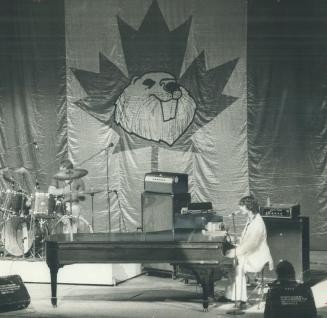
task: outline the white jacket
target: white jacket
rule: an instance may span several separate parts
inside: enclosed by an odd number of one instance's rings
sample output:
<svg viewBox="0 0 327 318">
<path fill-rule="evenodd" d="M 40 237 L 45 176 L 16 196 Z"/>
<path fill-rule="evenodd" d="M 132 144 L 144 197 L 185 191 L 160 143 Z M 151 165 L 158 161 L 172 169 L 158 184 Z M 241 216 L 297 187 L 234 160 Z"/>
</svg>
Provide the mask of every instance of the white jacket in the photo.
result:
<svg viewBox="0 0 327 318">
<path fill-rule="evenodd" d="M 236 248 L 236 255 L 240 262 L 240 263 L 244 264 L 244 272 L 260 272 L 265 264 L 268 262 L 269 264 L 269 269 L 272 270 L 273 268 L 273 262 L 269 248 L 267 242 L 267 237 L 266 228 L 263 220 L 260 214 L 256 214 L 252 220 L 247 222 L 243 231 L 239 245 Z"/>
</svg>

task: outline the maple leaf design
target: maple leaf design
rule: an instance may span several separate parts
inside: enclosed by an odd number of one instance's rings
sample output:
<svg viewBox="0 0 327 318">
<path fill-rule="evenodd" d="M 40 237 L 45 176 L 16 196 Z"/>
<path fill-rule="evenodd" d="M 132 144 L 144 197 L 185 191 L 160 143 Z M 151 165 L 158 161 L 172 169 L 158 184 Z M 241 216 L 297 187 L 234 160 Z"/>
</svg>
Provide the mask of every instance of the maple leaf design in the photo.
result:
<svg viewBox="0 0 327 318">
<path fill-rule="evenodd" d="M 99 73 L 92 72 L 80 69 L 71 69 L 88 96 L 76 101 L 76 105 L 114 130 L 120 137 L 119 142 L 115 148 L 115 152 L 144 147 L 162 147 L 173 150 L 182 151 L 189 150 L 196 151 L 196 145 L 194 145 L 191 137 L 195 132 L 218 116 L 221 112 L 232 104 L 237 98 L 224 95 L 223 91 L 239 59 L 235 59 L 211 69 L 207 70 L 204 52 L 199 54 L 184 73 L 180 74 L 186 51 L 187 41 L 192 20 L 191 17 L 177 28 L 170 31 L 156 1 L 153 1 L 138 30 L 134 29 L 119 17 L 117 19 L 128 75 L 125 74 L 103 54 L 99 52 Z M 115 121 L 116 103 L 124 90 L 135 76 L 139 76 L 153 72 L 159 72 L 171 74 L 179 85 L 185 88 L 195 102 L 196 108 L 192 120 L 178 137 L 170 143 L 160 140 L 149 140 L 139 135 L 127 131 Z"/>
</svg>

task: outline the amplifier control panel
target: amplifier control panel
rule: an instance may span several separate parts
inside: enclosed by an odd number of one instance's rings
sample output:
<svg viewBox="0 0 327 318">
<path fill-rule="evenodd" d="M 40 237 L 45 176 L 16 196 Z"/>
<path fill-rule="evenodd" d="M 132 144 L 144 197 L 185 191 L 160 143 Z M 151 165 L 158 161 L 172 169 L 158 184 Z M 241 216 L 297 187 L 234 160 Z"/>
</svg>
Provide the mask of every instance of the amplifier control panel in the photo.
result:
<svg viewBox="0 0 327 318">
<path fill-rule="evenodd" d="M 275 204 L 275 205 L 268 206 L 264 207 L 260 207 L 260 213 L 262 217 L 279 218 L 285 218 L 290 219 L 298 217 L 300 214 L 300 205 Z"/>
<path fill-rule="evenodd" d="M 145 174 L 144 183 L 144 189 L 146 192 L 163 193 L 177 194 L 178 193 L 188 193 L 188 175 L 183 173 L 163 172 L 152 172 Z"/>
</svg>

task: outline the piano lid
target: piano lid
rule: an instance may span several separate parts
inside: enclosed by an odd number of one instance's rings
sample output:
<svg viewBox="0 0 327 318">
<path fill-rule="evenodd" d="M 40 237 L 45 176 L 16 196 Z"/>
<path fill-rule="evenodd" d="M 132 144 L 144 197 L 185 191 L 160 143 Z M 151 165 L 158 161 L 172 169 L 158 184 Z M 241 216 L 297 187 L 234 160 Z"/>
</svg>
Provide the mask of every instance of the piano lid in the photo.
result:
<svg viewBox="0 0 327 318">
<path fill-rule="evenodd" d="M 170 230 L 151 232 L 139 232 L 117 233 L 83 233 L 73 234 L 73 241 L 81 242 L 85 241 L 92 242 L 135 242 L 135 241 L 142 242 L 172 242 L 176 241 L 181 242 L 197 242 L 202 243 L 206 242 L 215 243 L 221 243 L 225 241 L 224 231 L 221 232 L 221 236 L 218 232 L 214 235 L 213 235 L 205 231 L 198 230 L 184 229 L 175 229 L 174 232 Z M 71 242 L 69 234 L 53 234 L 46 241 Z"/>
</svg>

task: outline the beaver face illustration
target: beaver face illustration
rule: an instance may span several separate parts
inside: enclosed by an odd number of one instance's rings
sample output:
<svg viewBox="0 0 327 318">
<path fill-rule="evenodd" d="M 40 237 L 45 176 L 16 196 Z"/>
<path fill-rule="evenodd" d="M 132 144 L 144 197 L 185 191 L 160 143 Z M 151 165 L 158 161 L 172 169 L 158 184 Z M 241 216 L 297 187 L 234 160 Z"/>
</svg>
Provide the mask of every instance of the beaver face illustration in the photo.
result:
<svg viewBox="0 0 327 318">
<path fill-rule="evenodd" d="M 115 116 L 115 122 L 129 133 L 133 133 L 148 140 L 158 141 L 163 141 L 171 146 L 189 126 L 193 120 L 196 109 L 196 103 L 185 88 L 178 84 L 175 78 L 170 73 L 156 72 L 150 72 L 138 77 L 133 77 L 129 85 L 123 91 L 116 101 Z"/>
</svg>

